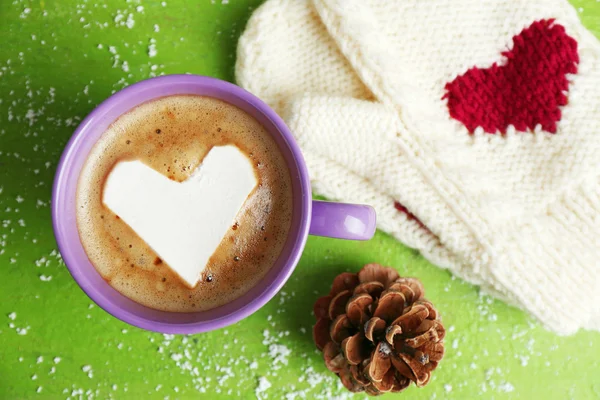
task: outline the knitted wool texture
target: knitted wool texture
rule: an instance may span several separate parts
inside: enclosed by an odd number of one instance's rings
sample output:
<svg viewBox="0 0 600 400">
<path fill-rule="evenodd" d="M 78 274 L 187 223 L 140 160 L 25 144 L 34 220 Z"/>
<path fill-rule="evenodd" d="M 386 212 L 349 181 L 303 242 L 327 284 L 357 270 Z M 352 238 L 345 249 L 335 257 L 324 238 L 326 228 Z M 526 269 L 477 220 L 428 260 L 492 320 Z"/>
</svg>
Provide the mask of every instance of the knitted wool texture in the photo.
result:
<svg viewBox="0 0 600 400">
<path fill-rule="evenodd" d="M 566 0 L 499 0 L 491 3 L 478 0 L 269 0 L 254 13 L 239 43 L 236 70 L 238 83 L 271 105 L 286 120 L 302 148 L 311 175 L 314 191 L 334 200 L 372 204 L 377 210 L 379 228 L 419 251 L 432 262 L 481 287 L 488 292 L 533 314 L 550 329 L 562 334 L 572 334 L 580 328 L 600 330 L 600 52 L 600 45 L 594 36 L 583 28 L 574 10 Z"/>
</svg>

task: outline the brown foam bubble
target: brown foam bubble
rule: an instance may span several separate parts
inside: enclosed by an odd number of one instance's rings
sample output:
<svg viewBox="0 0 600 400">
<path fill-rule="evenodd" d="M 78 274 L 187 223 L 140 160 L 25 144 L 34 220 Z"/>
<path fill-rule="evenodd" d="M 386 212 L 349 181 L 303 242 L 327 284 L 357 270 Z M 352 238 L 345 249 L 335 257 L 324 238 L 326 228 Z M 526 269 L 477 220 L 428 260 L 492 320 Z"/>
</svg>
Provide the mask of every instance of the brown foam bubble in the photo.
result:
<svg viewBox="0 0 600 400">
<path fill-rule="evenodd" d="M 244 294 L 262 279 L 278 257 L 287 238 L 291 221 L 292 208 L 291 181 L 288 168 L 276 144 L 265 129 L 251 116 L 234 106 L 216 99 L 198 96 L 170 96 L 140 105 L 122 116 L 109 127 L 91 151 L 80 175 L 77 191 L 77 223 L 80 237 L 89 259 L 105 280 L 121 293 L 139 303 L 160 310 L 183 312 L 206 310 L 225 304 Z M 238 214 L 230 229 L 209 261 L 202 279 L 194 289 L 189 289 L 159 256 L 125 223 L 102 204 L 102 192 L 106 178 L 115 164 L 121 160 L 138 159 L 171 179 L 181 182 L 189 177 L 213 146 L 234 144 L 253 160 L 259 183 Z"/>
</svg>

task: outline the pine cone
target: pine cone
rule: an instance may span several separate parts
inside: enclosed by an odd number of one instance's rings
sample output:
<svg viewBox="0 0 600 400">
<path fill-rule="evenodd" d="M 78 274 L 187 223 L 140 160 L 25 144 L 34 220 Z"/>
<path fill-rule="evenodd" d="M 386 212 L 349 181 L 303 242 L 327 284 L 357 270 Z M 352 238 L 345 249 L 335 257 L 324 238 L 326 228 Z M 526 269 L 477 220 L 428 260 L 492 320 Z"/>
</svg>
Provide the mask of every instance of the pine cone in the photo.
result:
<svg viewBox="0 0 600 400">
<path fill-rule="evenodd" d="M 408 387 L 411 381 L 421 388 L 429 382 L 432 371 L 436 368 L 444 353 L 443 339 L 445 332 L 438 313 L 431 303 L 423 298 L 424 290 L 420 281 L 412 278 L 401 278 L 395 270 L 375 264 L 367 264 L 357 274 L 343 273 L 335 277 L 329 295 L 318 299 L 313 307 L 317 321 L 313 329 L 313 337 L 316 345 L 323 353 L 327 368 L 338 375 L 345 387 L 353 392 L 365 391 L 371 395 L 378 395 L 384 392 L 399 392 Z"/>
</svg>

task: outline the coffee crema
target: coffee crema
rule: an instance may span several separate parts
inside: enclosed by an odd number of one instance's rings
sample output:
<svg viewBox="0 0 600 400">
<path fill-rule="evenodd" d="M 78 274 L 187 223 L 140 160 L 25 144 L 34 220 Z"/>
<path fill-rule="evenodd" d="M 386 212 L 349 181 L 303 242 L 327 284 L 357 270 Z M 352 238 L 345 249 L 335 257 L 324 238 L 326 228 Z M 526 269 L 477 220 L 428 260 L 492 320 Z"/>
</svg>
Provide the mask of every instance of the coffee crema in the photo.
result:
<svg viewBox="0 0 600 400">
<path fill-rule="evenodd" d="M 77 224 L 80 238 L 88 258 L 104 279 L 120 293 L 141 304 L 155 309 L 176 312 L 204 311 L 223 305 L 243 295 L 263 278 L 278 258 L 287 239 L 292 219 L 292 189 L 289 169 L 275 141 L 261 124 L 241 109 L 215 98 L 191 95 L 178 95 L 152 100 L 129 111 L 117 119 L 102 135 L 89 154 L 80 175 L 76 194 Z M 248 198 L 225 236 L 209 260 L 200 282 L 192 289 L 122 220 L 103 204 L 102 199 L 105 180 L 115 165 L 123 160 L 139 160 L 172 180 L 183 182 L 193 173 L 213 146 L 236 145 L 253 163 L 258 185 Z"/>
</svg>

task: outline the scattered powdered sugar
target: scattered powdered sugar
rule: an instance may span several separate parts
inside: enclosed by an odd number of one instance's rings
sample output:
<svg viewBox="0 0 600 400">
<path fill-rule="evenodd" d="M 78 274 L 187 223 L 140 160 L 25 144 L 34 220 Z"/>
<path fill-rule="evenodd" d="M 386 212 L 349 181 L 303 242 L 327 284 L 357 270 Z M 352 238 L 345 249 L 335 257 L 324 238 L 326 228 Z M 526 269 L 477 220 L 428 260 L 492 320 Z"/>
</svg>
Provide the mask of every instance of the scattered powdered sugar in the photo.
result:
<svg viewBox="0 0 600 400">
<path fill-rule="evenodd" d="M 258 381 L 258 385 L 255 390 L 255 394 L 258 400 L 264 398 L 263 395 L 272 385 L 265 376 L 261 376 Z"/>
<path fill-rule="evenodd" d="M 22 336 L 27 335 L 28 332 L 31 327 L 28 325 L 19 327 L 15 322 L 9 322 L 7 326 L 11 329 L 14 329 L 17 334 L 18 335 Z M 12 312 L 7 315 L 7 316 L 9 320 L 10 321 L 16 321 L 17 317 L 17 313 L 16 312 Z"/>
<path fill-rule="evenodd" d="M 152 37 L 149 41 L 148 50 L 147 49 L 148 55 L 151 58 L 155 57 L 158 53 L 158 52 L 156 48 L 156 40 L 153 38 Z"/>
<path fill-rule="evenodd" d="M 275 370 L 280 369 L 282 365 L 287 367 L 288 363 L 288 358 L 291 353 L 290 349 L 284 345 L 280 344 L 270 344 L 269 347 L 269 357 L 271 357 L 273 361 L 272 360 L 273 369 Z"/>
<path fill-rule="evenodd" d="M 16 330 L 17 334 L 21 336 L 27 335 L 30 328 L 30 326 L 26 326 L 28 327 L 20 327 L 22 328 L 17 327 Z"/>
<path fill-rule="evenodd" d="M 507 382 L 503 382 L 498 385 L 498 391 L 507 393 L 512 392 L 514 391 L 514 387 L 511 383 Z"/>
<path fill-rule="evenodd" d="M 220 344 L 220 349 L 204 343 L 203 339 L 197 336 L 153 335 L 149 336 L 150 342 L 156 344 L 156 354 L 162 364 L 174 366 L 187 380 L 186 388 L 194 391 L 201 395 L 210 393 L 224 394 L 232 398 L 243 398 L 251 388 L 258 399 L 343 399 L 349 399 L 352 395 L 339 383 L 339 379 L 325 368 L 320 353 L 315 352 L 311 343 L 309 354 L 298 350 L 305 345 L 301 342 L 289 340 L 291 333 L 283 324 L 288 316 L 277 318 L 268 314 L 265 318 L 268 328 L 262 329 L 262 352 L 253 345 L 253 352 L 248 352 L 245 335 L 238 329 L 225 329 L 219 332 L 220 336 L 232 338 L 228 342 Z M 285 306 L 296 293 L 283 293 L 274 298 L 275 305 L 284 297 L 284 307 L 278 306 L 279 314 L 286 314 L 287 310 Z M 290 374 L 290 368 L 298 371 L 285 380 L 286 384 L 282 384 L 282 376 Z M 311 334 L 307 333 L 304 337 L 309 341 Z M 177 397 L 175 390 L 171 388 L 173 397 Z M 292 368 L 292 357 L 296 360 Z M 162 390 L 168 389 L 163 385 Z"/>
<path fill-rule="evenodd" d="M 83 372 L 87 374 L 88 378 L 93 378 L 93 371 L 91 365 L 85 365 L 81 368 Z"/>
<path fill-rule="evenodd" d="M 7 88 L 0 93 L 0 110 L 6 123 L 0 129 L 0 166 L 0 180 L 5 187 L 0 186 L 0 264 L 18 272 L 8 279 L 24 274 L 30 288 L 22 294 L 9 299 L 1 313 L 8 317 L 3 321 L 0 316 L 0 334 L 14 336 L 8 339 L 10 360 L 2 360 L 8 367 L 17 362 L 29 363 L 29 370 L 20 379 L 40 382 L 35 386 L 29 384 L 31 392 L 19 394 L 25 398 L 33 397 L 33 391 L 47 398 L 111 398 L 105 394 L 99 395 L 100 389 L 76 386 L 65 388 L 64 397 L 56 394 L 56 383 L 41 384 L 48 374 L 54 380 L 61 369 L 81 370 L 82 375 L 92 378 L 94 373 L 89 361 L 78 364 L 61 363 L 61 357 L 45 354 L 16 354 L 13 360 L 12 352 L 21 349 L 51 349 L 48 339 L 60 332 L 62 316 L 54 316 L 53 307 L 62 303 L 52 303 L 46 296 L 62 296 L 68 310 L 70 299 L 62 294 L 71 290 L 75 284 L 68 275 L 58 251 L 50 249 L 52 234 L 45 224 L 49 219 L 50 196 L 53 176 L 63 146 L 84 115 L 103 99 L 93 81 L 85 82 L 75 78 L 76 86 L 58 90 L 48 85 L 48 80 L 38 77 L 31 65 L 32 55 L 41 51 L 44 55 L 39 60 L 50 60 L 66 74 L 77 72 L 76 59 L 82 60 L 94 54 L 99 65 L 116 66 L 114 84 L 121 87 L 128 83 L 119 80 L 132 78 L 136 72 L 135 81 L 150 76 L 150 64 L 147 59 L 134 65 L 130 56 L 145 53 L 145 42 L 127 44 L 126 36 L 148 38 L 154 34 L 150 25 L 143 26 L 144 11 L 139 0 L 127 0 L 120 3 L 121 11 L 113 9 L 96 12 L 93 8 L 108 8 L 101 2 L 78 1 L 66 8 L 54 1 L 36 5 L 31 1 L 14 0 L 5 4 L 14 4 L 13 11 L 22 18 L 23 37 L 29 42 L 20 48 L 18 42 L 6 47 L 0 65 L 0 77 Z M 98 38 L 101 30 L 120 28 L 123 37 L 112 35 L 114 43 L 91 43 L 92 29 Z M 70 26 L 68 34 L 76 34 L 77 38 L 59 38 L 59 28 L 47 30 L 41 27 L 60 23 Z M 69 42 L 78 49 L 72 55 L 54 62 L 57 52 L 69 52 Z M 69 353 L 69 361 L 86 359 L 86 353 Z M 5 170 L 19 171 L 15 178 L 6 180 Z M 54 12 L 61 13 L 52 20 L 39 20 Z M 9 136 L 10 141 L 2 137 L 8 132 L 19 136 Z M 158 65 L 153 74 L 158 75 L 163 65 Z M 17 33 L 8 26 L 8 37 Z M 63 284 L 60 288 L 47 288 L 55 284 Z M 17 139 L 16 145 L 11 144 L 11 139 Z M 38 69 L 43 70 L 45 65 L 39 64 Z M 24 245 L 12 246 L 21 241 Z M 29 324 L 35 321 L 34 330 Z"/>
<path fill-rule="evenodd" d="M 117 10 L 117 12 L 113 20 L 116 26 L 124 26 L 130 29 L 134 28 L 135 22 L 133 13 L 129 13 L 119 10 Z"/>
<path fill-rule="evenodd" d="M 132 29 L 135 23 L 135 22 L 133 18 L 133 14 L 129 14 L 126 21 L 125 22 L 125 26 L 126 24 L 127 28 Z"/>
<path fill-rule="evenodd" d="M 31 8 L 27 7 L 23 9 L 20 15 L 20 18 L 25 19 L 31 12 Z"/>
</svg>

